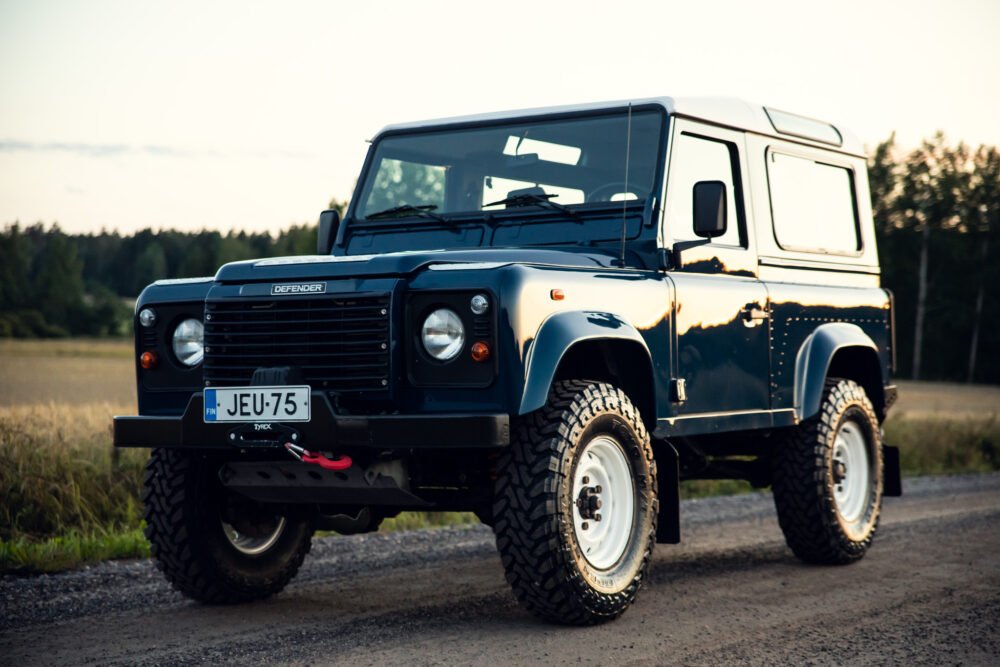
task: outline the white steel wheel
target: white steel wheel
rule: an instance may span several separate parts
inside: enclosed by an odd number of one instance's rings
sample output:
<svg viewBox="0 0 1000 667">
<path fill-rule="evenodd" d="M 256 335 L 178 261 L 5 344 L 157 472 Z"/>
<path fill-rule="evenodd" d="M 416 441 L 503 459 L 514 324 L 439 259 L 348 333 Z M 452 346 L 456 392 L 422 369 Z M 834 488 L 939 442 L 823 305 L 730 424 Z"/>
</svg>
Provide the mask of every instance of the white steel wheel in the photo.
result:
<svg viewBox="0 0 1000 667">
<path fill-rule="evenodd" d="M 572 497 L 575 501 L 572 511 L 574 534 L 584 557 L 591 566 L 599 570 L 609 569 L 621 559 L 630 543 L 636 509 L 634 481 L 630 465 L 620 444 L 608 435 L 600 435 L 591 440 L 581 452 L 574 473 Z"/>
<path fill-rule="evenodd" d="M 850 419 L 842 423 L 835 436 L 832 457 L 834 489 L 833 493 L 838 513 L 849 524 L 858 521 L 868 507 L 871 492 L 870 461 L 866 440 L 859 424 Z"/>
<path fill-rule="evenodd" d="M 237 527 L 221 519 L 223 531 L 229 544 L 242 554 L 249 556 L 257 556 L 266 552 L 278 542 L 286 527 L 286 519 L 282 516 L 275 516 L 259 525 Z"/>
</svg>

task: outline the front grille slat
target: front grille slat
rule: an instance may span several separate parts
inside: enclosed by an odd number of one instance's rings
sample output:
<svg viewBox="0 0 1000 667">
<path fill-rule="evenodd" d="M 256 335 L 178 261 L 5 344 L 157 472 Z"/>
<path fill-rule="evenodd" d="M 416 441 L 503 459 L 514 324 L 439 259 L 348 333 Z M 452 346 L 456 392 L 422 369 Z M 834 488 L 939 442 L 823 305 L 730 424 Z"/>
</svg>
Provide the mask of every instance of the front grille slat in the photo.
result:
<svg viewBox="0 0 1000 667">
<path fill-rule="evenodd" d="M 280 327 L 284 327 L 285 323 L 280 321 L 271 323 L 236 323 L 217 325 L 221 327 L 230 327 L 233 331 L 223 334 L 212 331 L 206 333 L 206 337 L 223 335 L 228 339 L 250 336 L 271 335 Z M 380 327 L 353 327 L 347 328 L 323 327 L 319 333 L 355 335 L 366 334 L 379 334 L 385 330 Z M 318 328 L 313 325 L 310 329 L 297 331 L 288 329 L 280 329 L 290 335 L 302 335 L 314 333 Z M 269 325 L 262 331 L 241 331 L 235 330 L 245 326 L 257 326 L 261 324 Z M 371 323 L 368 319 L 365 323 Z"/>
<path fill-rule="evenodd" d="M 346 305 L 342 307 L 317 306 L 311 307 L 286 306 L 269 302 L 275 305 L 263 304 L 257 307 L 227 309 L 223 311 L 218 311 L 221 316 L 227 316 L 264 315 L 272 313 L 320 313 L 324 312 L 339 313 L 362 311 L 372 311 L 373 316 L 378 315 L 383 307 L 381 304 L 367 305 Z"/>
<path fill-rule="evenodd" d="M 236 386 L 249 384 L 256 368 L 294 366 L 300 368 L 308 383 L 316 389 L 344 392 L 387 391 L 390 376 L 389 347 L 389 294 L 382 295 L 341 297 L 330 296 L 282 300 L 207 301 L 205 309 L 205 344 L 204 379 L 209 386 Z"/>
<path fill-rule="evenodd" d="M 235 318 L 224 320 L 215 320 L 215 324 L 265 325 L 279 322 L 284 325 L 307 324 L 325 324 L 334 323 L 351 324 L 361 322 L 370 322 L 376 317 L 359 317 L 343 318 L 331 317 L 326 319 L 322 318 L 290 319 L 276 317 L 285 313 L 276 312 L 272 314 L 276 316 L 269 318 L 243 319 Z"/>
<path fill-rule="evenodd" d="M 229 347 L 251 349 L 261 347 L 265 348 L 300 347 L 307 344 L 313 349 L 317 349 L 329 347 L 334 348 L 343 347 L 348 345 L 368 347 L 372 339 L 366 336 L 364 340 L 325 340 L 319 343 L 311 341 L 304 342 L 278 343 L 266 342 L 268 343 L 251 343 L 244 341 L 232 343 L 224 341 L 219 341 L 219 345 L 228 345 Z M 380 341 L 375 341 L 383 344 L 387 339 L 383 337 Z M 207 342 L 208 345 L 212 345 L 213 341 L 218 339 L 213 339 Z"/>
</svg>

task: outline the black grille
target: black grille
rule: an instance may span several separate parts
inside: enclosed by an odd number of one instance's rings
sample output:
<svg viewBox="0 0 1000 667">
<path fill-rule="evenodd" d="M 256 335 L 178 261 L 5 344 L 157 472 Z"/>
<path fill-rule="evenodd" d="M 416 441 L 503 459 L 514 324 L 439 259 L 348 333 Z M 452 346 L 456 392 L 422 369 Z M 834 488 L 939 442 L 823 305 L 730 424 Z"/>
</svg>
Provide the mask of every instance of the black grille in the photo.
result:
<svg viewBox="0 0 1000 667">
<path fill-rule="evenodd" d="M 389 295 L 374 296 L 326 297 L 303 299 L 220 301 L 206 303 L 204 380 L 212 386 L 248 385 L 256 369 L 262 367 L 296 366 L 301 369 L 312 388 L 343 392 L 385 391 L 389 382 Z"/>
</svg>

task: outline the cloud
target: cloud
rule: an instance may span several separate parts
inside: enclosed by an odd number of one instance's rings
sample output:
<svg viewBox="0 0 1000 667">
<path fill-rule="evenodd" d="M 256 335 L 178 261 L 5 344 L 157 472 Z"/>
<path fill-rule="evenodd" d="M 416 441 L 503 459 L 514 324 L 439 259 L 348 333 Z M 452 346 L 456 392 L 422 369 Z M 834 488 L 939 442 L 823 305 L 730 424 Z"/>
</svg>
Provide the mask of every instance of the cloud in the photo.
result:
<svg viewBox="0 0 1000 667">
<path fill-rule="evenodd" d="M 0 140 L 0 153 L 29 152 L 63 152 L 85 157 L 104 158 L 137 155 L 146 155 L 154 157 L 175 158 L 223 158 L 227 157 L 269 159 L 283 159 L 302 160 L 316 157 L 314 153 L 283 150 L 263 150 L 241 151 L 233 153 L 225 153 L 213 150 L 195 150 L 159 145 L 97 144 L 74 142 L 29 142 L 17 140 Z"/>
</svg>

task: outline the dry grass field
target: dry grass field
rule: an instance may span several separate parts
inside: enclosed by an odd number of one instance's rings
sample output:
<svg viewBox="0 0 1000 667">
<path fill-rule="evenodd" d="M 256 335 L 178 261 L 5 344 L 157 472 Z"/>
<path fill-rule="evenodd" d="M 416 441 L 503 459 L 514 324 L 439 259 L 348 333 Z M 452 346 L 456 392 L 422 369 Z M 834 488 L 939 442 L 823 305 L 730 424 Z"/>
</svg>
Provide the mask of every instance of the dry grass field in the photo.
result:
<svg viewBox="0 0 1000 667">
<path fill-rule="evenodd" d="M 891 415 L 892 419 L 914 419 L 941 418 L 954 420 L 965 419 L 981 420 L 988 419 L 1000 419 L 1000 386 L 901 381 L 898 383 L 899 397 L 897 404 L 892 408 Z"/>
<path fill-rule="evenodd" d="M 141 556 L 149 552 L 140 530 L 139 493 L 145 450 L 114 451 L 111 445 L 111 418 L 117 414 L 136 414 L 132 341 L 80 340 L 0 341 L 0 572 L 58 570 L 84 562 L 113 557 Z M 901 382 L 899 400 L 886 426 L 886 440 L 902 448 L 904 473 L 930 474 L 1000 469 L 1000 387 Z M 406 513 L 385 523 L 387 530 L 475 520 L 469 514 Z M 685 482 L 684 494 L 688 497 L 747 491 L 750 485 L 733 481 Z"/>
<path fill-rule="evenodd" d="M 0 340 L 0 407 L 51 404 L 60 410 L 69 405 L 112 404 L 116 406 L 127 406 L 128 414 L 135 414 L 135 371 L 132 341 L 75 339 L 63 340 L 8 340 Z"/>
</svg>

